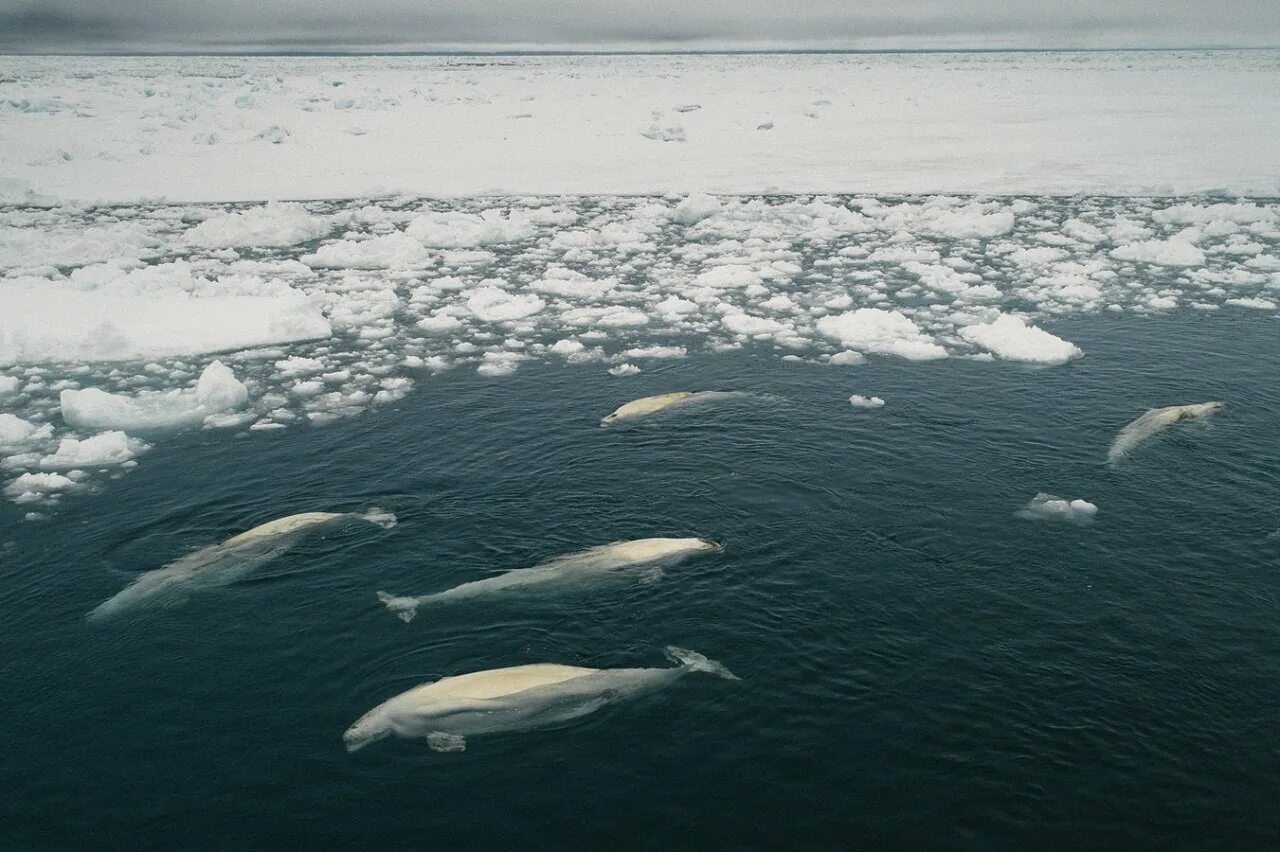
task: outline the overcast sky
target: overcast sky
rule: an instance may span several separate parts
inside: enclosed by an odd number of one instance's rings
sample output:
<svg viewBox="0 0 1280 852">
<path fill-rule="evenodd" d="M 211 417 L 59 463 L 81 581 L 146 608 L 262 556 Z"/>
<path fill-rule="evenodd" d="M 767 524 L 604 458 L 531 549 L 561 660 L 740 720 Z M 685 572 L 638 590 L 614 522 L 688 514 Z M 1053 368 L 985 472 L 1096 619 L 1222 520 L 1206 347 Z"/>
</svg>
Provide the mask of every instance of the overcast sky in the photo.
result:
<svg viewBox="0 0 1280 852">
<path fill-rule="evenodd" d="M 1280 46 L 1280 0 L 873 0 L 448 0 L 0 0 L 0 52 L 82 51 L 325 50 L 542 48 L 579 50 L 604 49 L 810 48 L 889 49 L 898 48 Z"/>
</svg>

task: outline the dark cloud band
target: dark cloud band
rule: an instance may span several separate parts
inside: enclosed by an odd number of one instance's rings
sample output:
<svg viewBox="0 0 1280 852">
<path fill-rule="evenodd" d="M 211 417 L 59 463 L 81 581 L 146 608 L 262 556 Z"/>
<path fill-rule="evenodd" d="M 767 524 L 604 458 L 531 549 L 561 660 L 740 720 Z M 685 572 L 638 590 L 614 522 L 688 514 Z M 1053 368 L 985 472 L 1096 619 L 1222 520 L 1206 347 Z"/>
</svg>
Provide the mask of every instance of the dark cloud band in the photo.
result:
<svg viewBox="0 0 1280 852">
<path fill-rule="evenodd" d="M 1005 0 L 872 0 L 855 5 L 839 0 L 813 0 L 785 3 L 762 0 L 653 0 L 625 3 L 614 0 L 494 0 L 484 3 L 456 0 L 365 0 L 358 4 L 333 0 L 59 0 L 0 0 L 0 52 L 126 50 L 415 49 L 518 46 L 661 49 L 770 47 L 1046 47 L 1269 46 L 1280 44 L 1280 4 L 1233 0 L 1210 4 L 1197 0 L 1080 0 L 1066 5 L 1058 0 L 1025 0 L 1013 7 Z"/>
</svg>

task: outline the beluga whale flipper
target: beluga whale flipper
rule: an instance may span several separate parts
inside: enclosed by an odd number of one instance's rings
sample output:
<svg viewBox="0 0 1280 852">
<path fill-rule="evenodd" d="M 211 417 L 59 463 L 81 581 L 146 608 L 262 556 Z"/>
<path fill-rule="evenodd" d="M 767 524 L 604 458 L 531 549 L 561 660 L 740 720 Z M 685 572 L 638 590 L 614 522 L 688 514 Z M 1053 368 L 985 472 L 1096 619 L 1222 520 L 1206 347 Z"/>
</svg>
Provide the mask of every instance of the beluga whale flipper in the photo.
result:
<svg viewBox="0 0 1280 852">
<path fill-rule="evenodd" d="M 694 555 L 721 551 L 721 545 L 709 538 L 647 538 L 616 542 L 553 558 L 530 568 L 516 569 L 483 579 L 469 582 L 441 592 L 420 596 L 395 596 L 379 590 L 377 597 L 395 614 L 405 622 L 412 621 L 420 605 L 453 602 L 504 591 L 570 585 L 577 582 L 610 576 L 626 569 L 645 568 L 636 578 L 645 583 L 653 582 L 661 576 L 661 567 Z"/>
<path fill-rule="evenodd" d="M 1206 418 L 1224 407 L 1225 403 L 1217 401 L 1203 403 L 1172 406 L 1149 410 L 1125 426 L 1117 435 L 1108 452 L 1108 463 L 1115 465 L 1137 446 L 1163 429 L 1182 420 Z"/>
<path fill-rule="evenodd" d="M 424 739 L 432 750 L 440 752 L 464 751 L 468 735 L 521 731 L 551 726 L 588 715 L 607 705 L 668 686 L 689 673 L 707 673 L 731 680 L 739 680 L 728 668 L 693 651 L 668 646 L 664 653 L 677 666 L 661 668 L 598 669 L 550 663 L 515 666 L 448 677 L 413 688 L 374 707 L 349 727 L 342 737 L 349 753 L 389 736 Z"/>
<path fill-rule="evenodd" d="M 601 420 L 601 426 L 609 426 L 625 421 L 641 418 L 677 407 L 681 407 L 695 403 L 736 398 L 746 395 L 740 392 L 710 391 L 692 392 L 682 391 L 636 399 L 621 406 Z"/>
<path fill-rule="evenodd" d="M 363 513 L 308 512 L 284 517 L 262 524 L 219 543 L 201 548 L 163 567 L 141 574 L 122 590 L 90 612 L 87 619 L 94 622 L 105 622 L 137 609 L 152 606 L 171 606 L 184 603 L 191 593 L 228 584 L 242 577 L 291 548 L 308 533 L 320 527 L 346 520 L 361 520 L 389 529 L 396 521 L 394 514 L 376 509 Z"/>
</svg>

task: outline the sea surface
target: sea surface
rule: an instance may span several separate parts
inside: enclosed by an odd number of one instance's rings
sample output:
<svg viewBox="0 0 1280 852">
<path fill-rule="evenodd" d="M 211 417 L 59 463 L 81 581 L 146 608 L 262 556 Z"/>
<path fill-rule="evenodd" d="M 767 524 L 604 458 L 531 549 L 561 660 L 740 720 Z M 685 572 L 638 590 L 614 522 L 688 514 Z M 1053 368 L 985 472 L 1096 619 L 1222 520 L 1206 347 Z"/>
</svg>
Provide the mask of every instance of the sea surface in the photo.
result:
<svg viewBox="0 0 1280 852">
<path fill-rule="evenodd" d="M 445 372 L 396 403 L 326 425 L 252 435 L 197 430 L 159 442 L 136 471 L 32 524 L 14 504 L 0 505 L 0 664 L 4 756 L 0 763 L 0 847 L 15 850 L 922 848 L 1266 849 L 1280 846 L 1275 770 L 1280 766 L 1280 381 L 1274 313 L 1180 311 L 1156 317 L 1099 314 L 1058 318 L 1051 329 L 1088 353 L 1064 366 L 1043 367 L 952 358 L 925 364 L 878 356 L 850 370 L 781 361 L 770 349 L 694 354 L 619 380 L 596 364 L 530 363 L 509 376 Z M 340 736 L 366 710 L 411 686 L 443 676 L 538 661 L 606 667 L 662 666 L 665 645 L 689 647 L 729 666 L 741 682 L 699 675 L 552 730 L 470 737 L 465 753 L 438 754 L 421 742 L 390 738 L 348 755 Z M 394 529 L 345 524 L 309 538 L 245 580 L 104 626 L 84 616 L 138 574 L 270 519 L 306 510 L 361 511 L 376 505 L 399 516 Z M 420 595 L 618 538 L 711 536 L 725 551 L 670 567 L 659 582 L 507 596 L 423 610 L 405 625 L 378 604 L 376 590 Z M 1227 403 L 1212 419 L 1172 426 L 1111 468 L 1105 454 L 1115 432 L 1147 408 L 1209 399 Z M 609 429 L 598 419 L 634 397 L 685 389 L 743 391 L 743 396 Z M 1021 520 L 1014 514 L 1040 491 L 1098 504 L 1092 525 Z M 883 397 L 883 410 L 850 407 L 850 393 Z"/>
</svg>

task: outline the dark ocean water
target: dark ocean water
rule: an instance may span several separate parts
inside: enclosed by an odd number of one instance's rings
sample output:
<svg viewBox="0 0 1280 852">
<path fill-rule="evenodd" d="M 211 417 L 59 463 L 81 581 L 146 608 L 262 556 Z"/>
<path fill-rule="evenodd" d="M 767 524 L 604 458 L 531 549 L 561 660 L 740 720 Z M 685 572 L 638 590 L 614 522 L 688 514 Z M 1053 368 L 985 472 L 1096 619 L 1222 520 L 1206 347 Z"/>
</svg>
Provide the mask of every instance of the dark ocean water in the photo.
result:
<svg viewBox="0 0 1280 852">
<path fill-rule="evenodd" d="M 1052 369 L 954 359 L 925 364 L 880 357 L 852 369 L 784 363 L 768 352 L 695 356 L 619 380 L 594 367 L 535 364 L 500 379 L 458 371 L 427 380 L 402 403 L 327 426 L 272 434 L 187 433 L 159 444 L 136 472 L 36 523 L 19 523 L 15 506 L 0 506 L 0 697 L 4 734 L 0 803 L 4 849 L 178 850 L 545 848 L 1278 848 L 1277 769 L 1280 765 L 1280 384 L 1276 318 L 1263 311 L 1141 318 L 1091 316 L 1045 323 L 1089 354 Z M 540 660 L 598 666 L 659 666 L 668 643 L 694 649 L 728 665 L 741 682 L 698 676 L 553 730 L 471 738 L 464 754 L 437 754 L 418 741 L 386 740 L 349 756 L 341 732 L 368 708 L 423 680 Z M 316 535 L 246 580 L 113 625 L 89 626 L 83 616 L 137 574 L 275 517 L 308 510 L 359 510 L 390 508 L 401 522 L 389 531 L 358 524 Z M 373 592 L 425 593 L 616 538 L 704 535 L 725 542 L 725 552 L 672 567 L 659 583 L 498 598 L 424 611 L 409 625 L 390 617 Z M 1228 406 L 1212 420 L 1170 428 L 1113 470 L 1104 461 L 1113 433 L 1148 407 L 1216 399 Z M 747 391 L 752 397 L 607 430 L 597 420 L 631 398 L 681 389 Z M 1092 526 L 1028 522 L 1012 515 L 1040 490 L 1099 504 Z M 885 397 L 884 410 L 856 410 L 846 402 L 851 392 Z"/>
</svg>

